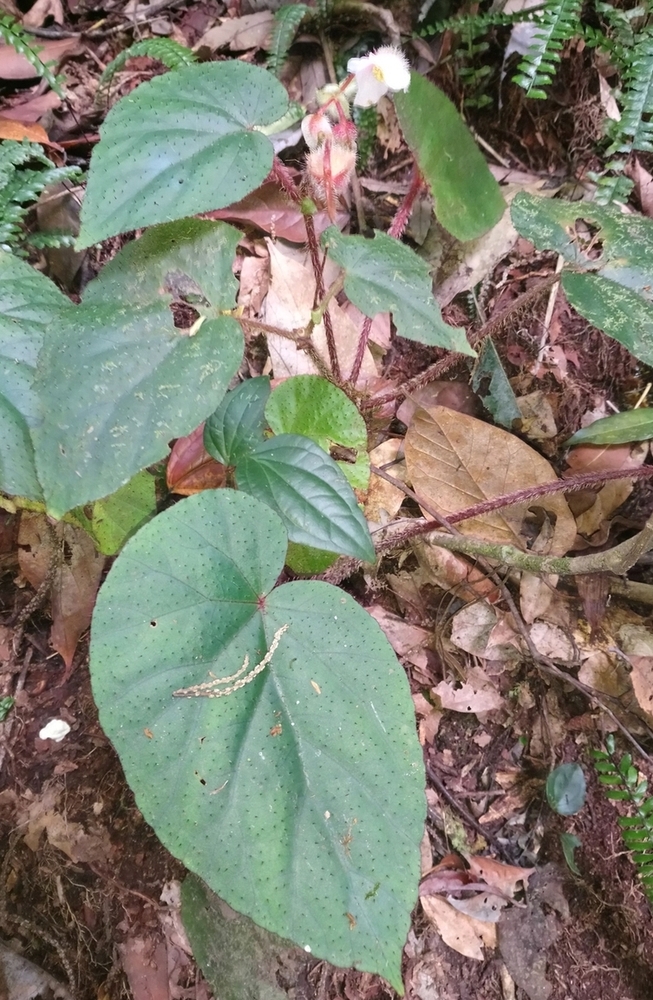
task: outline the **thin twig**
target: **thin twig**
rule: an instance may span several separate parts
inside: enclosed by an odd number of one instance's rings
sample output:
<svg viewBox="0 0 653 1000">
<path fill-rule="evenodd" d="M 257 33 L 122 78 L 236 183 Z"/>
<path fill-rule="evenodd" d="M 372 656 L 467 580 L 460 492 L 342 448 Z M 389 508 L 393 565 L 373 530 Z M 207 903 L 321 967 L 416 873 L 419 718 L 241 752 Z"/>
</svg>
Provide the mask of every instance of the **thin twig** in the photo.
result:
<svg viewBox="0 0 653 1000">
<path fill-rule="evenodd" d="M 429 779 L 439 793 L 451 807 L 455 809 L 464 821 L 502 856 L 507 862 L 512 864 L 514 859 L 504 846 L 485 829 L 481 825 L 471 813 L 456 798 L 446 787 L 429 761 L 426 761 L 426 770 Z"/>
<path fill-rule="evenodd" d="M 438 379 L 458 363 L 469 360 L 468 356 L 456 353 L 449 353 L 418 375 L 396 388 L 364 400 L 361 404 L 361 409 L 376 409 L 396 400 L 407 396 L 433 381 Z M 479 331 L 469 336 L 469 343 L 476 349 L 486 337 L 494 335 L 507 321 L 510 317 L 533 304 L 544 292 L 548 291 L 557 280 L 557 276 L 554 274 L 520 295 L 505 309 L 486 323 Z"/>
</svg>

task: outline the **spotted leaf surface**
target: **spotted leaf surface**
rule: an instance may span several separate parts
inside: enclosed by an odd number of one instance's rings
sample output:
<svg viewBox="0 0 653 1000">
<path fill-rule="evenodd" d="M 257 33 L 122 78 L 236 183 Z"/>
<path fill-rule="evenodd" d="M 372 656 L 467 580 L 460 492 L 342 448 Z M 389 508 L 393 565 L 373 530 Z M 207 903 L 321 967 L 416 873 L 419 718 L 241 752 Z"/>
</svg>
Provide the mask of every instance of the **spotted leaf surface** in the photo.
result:
<svg viewBox="0 0 653 1000">
<path fill-rule="evenodd" d="M 271 141 L 256 128 L 272 125 L 289 110 L 285 89 L 271 74 L 255 66 L 236 61 L 190 65 L 143 84 L 112 108 L 101 130 L 101 140 L 92 159 L 78 245 L 84 247 L 115 234 L 224 207 L 243 198 L 264 180 L 272 165 L 273 149 Z"/>
<path fill-rule="evenodd" d="M 239 233 L 227 224 L 202 220 L 187 220 L 155 228 L 125 247 L 86 288 L 81 306 L 72 305 L 55 287 L 21 260 L 9 265 L 0 255 L 0 320 L 0 426 L 6 433 L 0 447 L 0 488 L 15 494 L 44 498 L 49 512 L 57 517 L 82 504 L 110 495 L 141 469 L 165 457 L 170 439 L 188 433 L 217 406 L 241 360 L 243 337 L 236 320 L 222 312 L 235 305 L 235 282 L 230 269 Z M 192 301 L 202 320 L 191 331 L 175 328 L 171 303 Z M 32 289 L 38 293 L 31 302 L 27 295 Z"/>
<path fill-rule="evenodd" d="M 366 315 L 372 317 L 381 312 L 391 312 L 398 335 L 432 346 L 438 346 L 476 356 L 467 341 L 464 329 L 450 326 L 443 319 L 438 305 L 433 296 L 428 265 L 403 243 L 377 231 L 373 240 L 358 236 L 346 236 L 333 226 L 323 233 L 322 241 L 330 257 L 345 271 L 345 292 L 353 304 Z"/>
<path fill-rule="evenodd" d="M 400 958 L 416 896 L 425 806 L 423 768 L 408 683 L 378 624 L 348 595 L 327 584 L 311 581 L 274 586 L 284 560 L 288 538 L 279 517 L 259 500 L 237 492 L 223 490 L 195 495 L 156 517 L 125 545 L 99 595 L 92 627 L 91 672 L 102 725 L 116 748 L 140 809 L 165 845 L 230 905 L 269 930 L 338 965 L 378 972 L 401 990 Z M 236 673 L 248 655 L 250 667 L 260 662 L 283 625 L 287 627 L 269 664 L 249 683 L 225 697 L 172 697 L 175 691 Z"/>
</svg>

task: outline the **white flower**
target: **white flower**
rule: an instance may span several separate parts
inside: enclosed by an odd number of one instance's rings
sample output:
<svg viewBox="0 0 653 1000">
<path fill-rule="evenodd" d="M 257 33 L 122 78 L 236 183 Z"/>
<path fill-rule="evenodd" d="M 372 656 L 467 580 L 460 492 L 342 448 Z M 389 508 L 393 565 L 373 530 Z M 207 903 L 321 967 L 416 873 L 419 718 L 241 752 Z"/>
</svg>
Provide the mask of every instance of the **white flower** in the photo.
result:
<svg viewBox="0 0 653 1000">
<path fill-rule="evenodd" d="M 410 84 L 410 68 L 407 60 L 401 51 L 391 46 L 385 46 L 363 57 L 350 59 L 347 66 L 348 72 L 355 75 L 357 91 L 354 101 L 355 106 L 369 107 L 377 103 L 381 97 L 388 92 L 406 91 Z"/>
<path fill-rule="evenodd" d="M 43 740 L 49 739 L 60 743 L 70 731 L 71 727 L 68 723 L 60 719 L 52 719 L 47 725 L 40 730 L 39 734 L 39 738 Z"/>
</svg>

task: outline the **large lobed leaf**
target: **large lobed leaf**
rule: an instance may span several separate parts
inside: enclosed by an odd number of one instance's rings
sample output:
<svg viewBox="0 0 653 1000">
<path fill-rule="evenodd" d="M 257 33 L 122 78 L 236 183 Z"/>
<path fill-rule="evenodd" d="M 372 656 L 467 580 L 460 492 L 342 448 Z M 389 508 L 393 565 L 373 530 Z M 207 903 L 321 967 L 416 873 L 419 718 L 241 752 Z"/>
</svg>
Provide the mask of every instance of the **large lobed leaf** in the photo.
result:
<svg viewBox="0 0 653 1000">
<path fill-rule="evenodd" d="M 424 814 L 423 768 L 409 689 L 402 670 L 380 628 L 348 595 L 325 583 L 295 582 L 272 589 L 283 564 L 288 539 L 279 518 L 267 506 L 244 494 L 223 490 L 195 495 L 155 518 L 126 544 L 99 595 L 92 627 L 91 662 L 93 690 L 104 729 L 116 746 L 139 807 L 164 844 L 229 904 L 269 930 L 336 964 L 378 972 L 401 990 L 400 957 L 416 895 Z M 250 683 L 223 698 L 173 697 L 174 691 L 235 673 L 248 654 L 250 666 L 260 662 L 281 627 L 287 627 L 269 664 Z"/>
<path fill-rule="evenodd" d="M 453 104 L 442 91 L 418 73 L 412 72 L 409 90 L 405 93 L 397 93 L 394 98 L 398 118 L 404 136 L 433 195 L 436 218 L 452 235 L 463 242 L 479 237 L 499 221 L 506 207 L 499 186 L 490 171 L 470 132 Z"/>
<path fill-rule="evenodd" d="M 235 306 L 235 282 L 230 268 L 239 233 L 224 223 L 189 220 L 153 229 L 125 247 L 87 288 L 81 306 L 73 306 L 52 284 L 25 263 L 2 253 L 0 259 L 0 370 L 0 488 L 35 499 L 44 498 L 49 512 L 56 518 L 82 504 L 113 493 L 141 469 L 165 456 L 169 439 L 189 432 L 216 406 L 241 361 L 243 338 L 236 320 L 221 313 Z M 174 326 L 170 304 L 194 293 L 203 322 L 192 335 Z"/>
<path fill-rule="evenodd" d="M 282 85 L 266 70 L 237 61 L 188 66 L 146 82 L 112 109 L 101 130 L 101 140 L 92 159 L 78 242 L 80 248 L 121 232 L 219 209 L 243 198 L 263 181 L 271 168 L 274 149 L 269 139 L 257 130 L 282 118 L 288 109 L 288 98 Z"/>
</svg>

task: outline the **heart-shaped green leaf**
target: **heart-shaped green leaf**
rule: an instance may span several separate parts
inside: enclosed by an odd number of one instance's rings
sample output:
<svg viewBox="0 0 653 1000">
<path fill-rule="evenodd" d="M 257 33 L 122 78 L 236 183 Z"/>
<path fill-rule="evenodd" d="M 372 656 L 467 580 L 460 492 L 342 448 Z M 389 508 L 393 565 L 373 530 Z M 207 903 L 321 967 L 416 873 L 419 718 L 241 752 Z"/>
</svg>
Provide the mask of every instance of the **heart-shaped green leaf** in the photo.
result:
<svg viewBox="0 0 653 1000">
<path fill-rule="evenodd" d="M 281 521 L 269 507 L 241 493 L 219 489 L 192 496 L 152 520 L 125 545 L 99 595 L 92 626 L 91 663 L 93 690 L 103 727 L 116 747 L 140 810 L 166 846 L 228 903 L 267 929 L 336 964 L 378 972 L 401 990 L 400 957 L 416 895 L 425 804 L 423 768 L 408 683 L 386 638 L 371 617 L 346 594 L 323 582 L 295 582 L 272 589 L 284 562 L 287 540 Z M 264 659 L 277 637 L 278 645 L 267 665 L 244 686 L 223 697 L 173 697 L 173 692 L 237 673 L 247 654 L 250 668 Z"/>
<path fill-rule="evenodd" d="M 549 774 L 546 784 L 546 793 L 548 802 L 552 809 L 561 815 L 568 816 L 577 813 L 582 807 L 585 801 L 586 793 L 586 780 L 581 766 L 576 763 L 566 763 L 557 767 Z"/>
<path fill-rule="evenodd" d="M 427 264 L 405 245 L 399 241 L 379 232 L 370 240 L 360 236 L 345 236 L 334 225 L 326 230 L 321 239 L 329 255 L 345 272 L 345 291 L 350 300 L 366 315 L 372 317 L 381 312 L 391 312 L 399 335 L 432 346 L 439 346 L 475 357 L 473 349 L 469 346 L 463 329 L 449 326 L 442 318 L 439 307 L 432 294 L 432 284 Z"/>
<path fill-rule="evenodd" d="M 297 435 L 283 434 L 266 441 L 254 451 L 243 456 L 236 468 L 236 480 L 238 487 L 272 507 L 282 519 L 291 540 L 312 547 L 344 554 L 367 561 L 374 561 L 375 553 L 367 524 L 349 484 L 337 465 L 321 448 L 308 438 Z"/>
<path fill-rule="evenodd" d="M 265 414 L 272 430 L 278 435 L 286 433 L 303 435 L 311 439 L 327 452 L 334 446 L 340 446 L 353 452 L 351 461 L 341 460 L 336 462 L 353 488 L 364 490 L 368 489 L 370 473 L 367 449 L 367 428 L 359 411 L 343 391 L 322 377 L 314 375 L 301 375 L 286 379 L 274 389 L 266 406 Z"/>
<path fill-rule="evenodd" d="M 204 432 L 204 446 L 211 456 L 224 465 L 235 466 L 242 457 L 264 442 L 264 432 L 266 424 L 265 409 L 270 393 L 270 380 L 266 377 L 256 377 L 245 381 L 235 389 L 229 392 L 206 422 Z"/>
<path fill-rule="evenodd" d="M 288 95 L 276 78 L 261 68 L 235 60 L 187 66 L 143 84 L 111 110 L 101 130 L 101 140 L 92 158 L 78 245 L 81 249 L 114 234 L 222 208 L 243 198 L 264 180 L 272 165 L 273 144 L 256 128 L 273 124 L 288 111 Z"/>
<path fill-rule="evenodd" d="M 479 237 L 498 222 L 506 207 L 500 190 L 472 136 L 456 108 L 443 92 L 420 74 L 413 71 L 408 91 L 394 96 L 397 114 L 403 134 L 433 195 L 437 220 L 457 239 L 464 242 Z"/>
<path fill-rule="evenodd" d="M 80 505 L 115 492 L 137 472 L 165 456 L 169 440 L 189 432 L 217 405 L 242 358 L 243 340 L 238 322 L 222 313 L 235 305 L 235 282 L 231 270 L 234 248 L 241 234 L 226 224 L 201 220 L 189 220 L 151 229 L 142 239 L 128 244 L 87 288 L 81 306 L 75 306 L 24 262 L 0 255 L 0 309 L 0 400 L 0 425 L 7 432 L 0 446 L 0 487 L 12 493 L 45 497 L 48 510 L 55 518 Z M 201 318 L 191 332 L 175 328 L 170 302 L 185 302 L 192 295 Z M 31 465 L 30 444 L 34 450 L 36 473 Z M 33 306 L 29 304 L 29 291 L 36 290 Z"/>
</svg>

